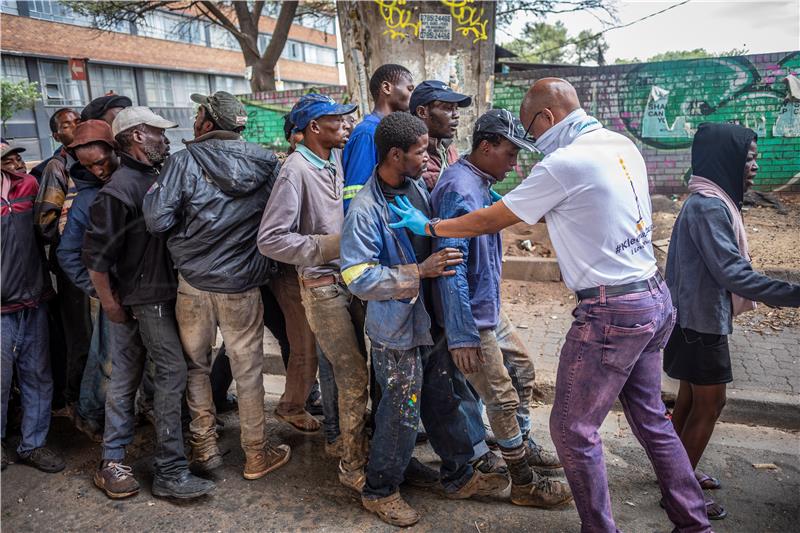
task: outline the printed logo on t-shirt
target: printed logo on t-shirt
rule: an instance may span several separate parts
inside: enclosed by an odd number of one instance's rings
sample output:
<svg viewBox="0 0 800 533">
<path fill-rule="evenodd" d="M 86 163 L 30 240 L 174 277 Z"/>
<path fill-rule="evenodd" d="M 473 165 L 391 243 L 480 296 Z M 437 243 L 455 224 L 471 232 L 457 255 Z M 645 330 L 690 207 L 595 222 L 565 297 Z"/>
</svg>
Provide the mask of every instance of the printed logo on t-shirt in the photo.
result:
<svg viewBox="0 0 800 533">
<path fill-rule="evenodd" d="M 650 244 L 653 227 L 652 223 L 648 225 L 644 219 L 639 198 L 633 180 L 622 156 L 618 154 L 618 161 L 630 185 L 632 191 L 638 214 L 634 235 L 617 244 L 614 252 L 618 255 L 624 252 L 633 255 L 637 253 Z"/>
</svg>

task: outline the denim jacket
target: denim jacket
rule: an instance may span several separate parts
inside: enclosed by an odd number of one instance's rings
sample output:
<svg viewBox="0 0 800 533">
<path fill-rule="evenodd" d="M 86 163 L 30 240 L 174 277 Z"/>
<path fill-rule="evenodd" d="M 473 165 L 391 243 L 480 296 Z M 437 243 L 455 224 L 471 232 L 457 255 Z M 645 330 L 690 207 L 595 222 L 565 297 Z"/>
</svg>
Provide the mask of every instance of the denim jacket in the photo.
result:
<svg viewBox="0 0 800 533">
<path fill-rule="evenodd" d="M 502 242 L 499 232 L 472 238 L 440 238 L 436 246 L 437 250 L 447 247 L 457 248 L 463 255 L 463 263 L 455 266 L 456 275 L 435 279 L 438 290 L 435 302 L 439 321 L 445 328 L 449 349 L 480 346 L 479 330 L 495 328 L 499 321 Z M 492 177 L 478 169 L 463 157 L 446 169 L 438 181 L 431 195 L 435 216 L 445 219 L 457 217 L 492 204 L 488 188 L 496 181 Z"/>
<path fill-rule="evenodd" d="M 420 281 L 416 258 L 410 241 L 404 229 L 396 230 L 389 228 L 389 223 L 399 221 L 397 215 L 390 211 L 386 200 L 380 188 L 376 171 L 372 175 L 350 203 L 341 236 L 340 253 L 342 277 L 352 294 L 363 300 L 368 301 L 365 326 L 366 332 L 371 341 L 392 349 L 405 350 L 433 344 L 430 332 L 431 322 L 420 293 Z M 421 181 L 416 183 L 424 199 L 428 200 L 428 193 Z"/>
</svg>

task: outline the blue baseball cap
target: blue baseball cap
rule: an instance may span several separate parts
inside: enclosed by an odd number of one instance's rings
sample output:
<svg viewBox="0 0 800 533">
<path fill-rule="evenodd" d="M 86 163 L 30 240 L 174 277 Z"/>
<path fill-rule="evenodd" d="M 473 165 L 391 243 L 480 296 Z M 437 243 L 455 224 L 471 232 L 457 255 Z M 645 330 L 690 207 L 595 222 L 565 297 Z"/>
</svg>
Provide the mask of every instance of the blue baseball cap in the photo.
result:
<svg viewBox="0 0 800 533">
<path fill-rule="evenodd" d="M 459 107 L 466 107 L 472 104 L 472 97 L 455 92 L 448 85 L 441 81 L 437 80 L 426 80 L 416 86 L 410 98 L 410 112 L 415 116 L 417 107 L 426 105 L 434 101 L 439 101 L 457 103 Z"/>
<path fill-rule="evenodd" d="M 357 104 L 337 104 L 331 97 L 316 93 L 311 93 L 302 96 L 289 113 L 289 120 L 294 126 L 293 131 L 303 131 L 311 121 L 319 118 L 323 116 L 334 115 L 344 115 L 349 114 L 356 110 Z"/>
</svg>

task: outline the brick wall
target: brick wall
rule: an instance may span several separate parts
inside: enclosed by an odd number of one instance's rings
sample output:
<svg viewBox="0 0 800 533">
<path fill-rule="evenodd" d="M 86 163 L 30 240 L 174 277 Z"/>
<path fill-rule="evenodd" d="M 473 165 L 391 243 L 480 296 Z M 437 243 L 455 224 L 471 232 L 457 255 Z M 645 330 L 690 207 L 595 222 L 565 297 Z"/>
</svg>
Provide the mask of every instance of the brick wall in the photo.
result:
<svg viewBox="0 0 800 533">
<path fill-rule="evenodd" d="M 260 143 L 272 149 L 282 151 L 288 149 L 288 144 L 285 139 L 283 127 L 284 123 L 283 117 L 297 101 L 301 96 L 310 92 L 316 92 L 328 95 L 338 102 L 348 102 L 350 98 L 346 86 L 327 86 L 327 87 L 280 91 L 262 92 L 239 96 L 245 105 L 248 115 L 248 123 L 243 135 L 246 140 Z"/>
<path fill-rule="evenodd" d="M 729 122 L 749 126 L 759 134 L 759 171 L 756 185 L 763 190 L 800 192 L 800 102 L 785 102 L 787 94 L 784 78 L 789 75 L 800 76 L 800 51 L 756 55 L 594 67 L 569 67 L 547 68 L 496 75 L 493 106 L 518 112 L 521 99 L 534 80 L 551 76 L 568 79 L 576 88 L 584 108 L 611 129 L 624 134 L 635 142 L 645 157 L 653 193 L 679 193 L 685 191 L 684 181 L 689 172 L 692 135 L 701 122 Z M 527 155 L 520 159 L 520 172 L 524 177 L 535 162 L 535 157 Z M 506 191 L 519 182 L 519 175 L 512 175 L 497 188 Z"/>
</svg>

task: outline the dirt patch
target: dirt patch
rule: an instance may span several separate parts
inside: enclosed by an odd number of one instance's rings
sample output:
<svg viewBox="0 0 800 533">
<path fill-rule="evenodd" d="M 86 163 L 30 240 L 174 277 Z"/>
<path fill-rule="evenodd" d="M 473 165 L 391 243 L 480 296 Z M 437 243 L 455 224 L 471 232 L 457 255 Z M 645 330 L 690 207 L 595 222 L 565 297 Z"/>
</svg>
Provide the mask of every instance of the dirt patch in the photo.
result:
<svg viewBox="0 0 800 533">
<path fill-rule="evenodd" d="M 546 229 L 546 225 L 541 223 L 533 225 L 529 225 L 524 223 L 518 223 L 502 231 L 502 238 L 505 246 L 504 253 L 506 256 L 547 257 L 555 257 L 550 239 Z"/>
</svg>

